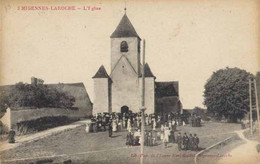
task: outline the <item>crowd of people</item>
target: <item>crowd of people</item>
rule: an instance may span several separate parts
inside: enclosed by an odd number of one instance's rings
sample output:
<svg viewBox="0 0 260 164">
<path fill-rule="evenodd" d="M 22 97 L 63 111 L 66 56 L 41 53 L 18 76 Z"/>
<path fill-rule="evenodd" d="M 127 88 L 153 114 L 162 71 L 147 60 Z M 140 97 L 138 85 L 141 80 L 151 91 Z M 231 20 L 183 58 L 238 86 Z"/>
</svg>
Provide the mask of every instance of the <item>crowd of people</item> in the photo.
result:
<svg viewBox="0 0 260 164">
<path fill-rule="evenodd" d="M 178 148 L 179 152 L 181 150 L 185 150 L 185 151 L 187 150 L 198 151 L 199 139 L 197 135 L 195 133 L 194 135 L 190 134 L 189 137 L 185 132 L 183 136 L 182 136 L 180 132 L 179 132 L 177 136 L 177 140 Z"/>
<path fill-rule="evenodd" d="M 161 124 L 159 130 L 153 130 L 155 129 L 145 131 L 144 140 L 144 145 L 147 146 L 153 146 L 157 145 L 158 142 L 163 142 L 165 147 L 166 148 L 167 148 L 169 143 L 174 143 L 178 144 L 178 149 L 179 151 L 184 150 L 189 150 L 196 151 L 198 150 L 199 140 L 198 136 L 195 134 L 191 134 L 188 136 L 185 132 L 183 136 L 182 136 L 180 132 L 179 132 L 177 136 L 175 136 L 175 132 L 177 131 L 175 123 L 170 123 L 166 122 L 165 124 Z M 126 145 L 132 146 L 139 145 L 140 145 L 140 138 L 141 136 L 140 129 L 135 129 L 137 130 L 130 131 L 128 132 L 126 140 Z M 151 125 L 153 129 L 153 127 L 155 126 Z"/>
<path fill-rule="evenodd" d="M 139 113 L 135 113 L 131 112 L 122 114 L 113 112 L 114 113 L 99 113 L 92 117 L 91 119 L 91 123 L 90 127 L 88 127 L 90 132 L 94 132 L 105 131 L 107 126 L 111 123 L 112 123 L 112 128 L 114 132 L 119 131 L 123 128 L 127 128 L 127 130 L 131 129 L 132 128 L 140 128 L 141 124 L 141 114 Z M 181 117 L 179 113 L 169 113 L 171 114 L 155 115 L 156 114 L 145 115 L 145 125 L 152 125 L 153 130 L 155 130 L 157 126 L 166 123 L 164 122 L 169 122 L 170 124 L 181 125 L 186 125 L 185 121 L 181 119 Z"/>
<path fill-rule="evenodd" d="M 177 130 L 177 126 L 184 126 L 187 124 L 183 121 L 178 113 L 172 113 L 168 114 L 158 115 L 155 114 L 145 115 L 144 120 L 145 125 L 150 128 L 146 128 L 144 138 L 144 146 L 156 146 L 159 142 L 163 142 L 166 149 L 168 147 L 168 143 L 174 143 L 178 144 L 178 149 L 181 150 L 194 150 L 194 151 L 198 150 L 199 139 L 196 134 L 187 136 L 185 132 L 182 137 L 180 132 L 175 137 L 175 133 Z M 127 130 L 126 141 L 126 145 L 131 146 L 135 146 L 140 145 L 141 141 L 141 113 L 134 113 L 130 112 L 128 113 L 99 113 L 92 117 L 91 124 L 88 128 L 88 130 L 93 132 L 106 131 L 106 126 L 108 129 L 109 137 L 112 137 L 114 132 L 118 132 L 122 130 L 122 129 Z M 197 123 L 194 121 L 192 125 Z M 196 120 L 199 120 L 197 116 Z"/>
</svg>

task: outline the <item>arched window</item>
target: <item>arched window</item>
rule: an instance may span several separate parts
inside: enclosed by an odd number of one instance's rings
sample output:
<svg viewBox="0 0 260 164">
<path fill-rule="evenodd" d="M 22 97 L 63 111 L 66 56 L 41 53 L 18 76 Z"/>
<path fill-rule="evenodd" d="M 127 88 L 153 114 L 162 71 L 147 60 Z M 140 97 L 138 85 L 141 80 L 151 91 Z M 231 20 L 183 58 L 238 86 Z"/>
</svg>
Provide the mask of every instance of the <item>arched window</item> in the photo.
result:
<svg viewBox="0 0 260 164">
<path fill-rule="evenodd" d="M 122 41 L 120 46 L 121 52 L 128 52 L 128 45 L 126 41 Z"/>
</svg>

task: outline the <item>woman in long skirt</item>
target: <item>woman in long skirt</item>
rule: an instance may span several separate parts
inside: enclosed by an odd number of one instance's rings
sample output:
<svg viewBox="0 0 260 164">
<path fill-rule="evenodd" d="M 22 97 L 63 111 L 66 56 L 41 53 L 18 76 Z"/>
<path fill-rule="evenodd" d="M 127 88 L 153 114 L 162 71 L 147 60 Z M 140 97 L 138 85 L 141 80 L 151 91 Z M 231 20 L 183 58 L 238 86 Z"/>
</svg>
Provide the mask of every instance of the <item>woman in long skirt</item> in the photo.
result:
<svg viewBox="0 0 260 164">
<path fill-rule="evenodd" d="M 165 125 L 161 124 L 161 131 L 164 131 L 164 126 Z"/>
<path fill-rule="evenodd" d="M 137 120 L 136 124 L 137 122 L 136 127 L 137 128 L 139 128 L 140 122 L 140 120 L 138 116 L 136 120 Z"/>
<path fill-rule="evenodd" d="M 122 129 L 122 122 L 120 121 L 118 122 L 118 126 L 117 130 L 120 132 Z"/>
<path fill-rule="evenodd" d="M 169 125 L 169 129 L 172 130 L 172 122 L 170 120 L 168 124 Z"/>
<path fill-rule="evenodd" d="M 164 130 L 162 130 L 160 134 L 160 138 L 162 142 L 164 138 Z"/>
<path fill-rule="evenodd" d="M 131 130 L 131 126 L 130 119 L 128 119 L 127 126 L 127 130 L 130 131 Z"/>
<path fill-rule="evenodd" d="M 85 129 L 86 133 L 89 133 L 90 129 L 89 124 L 86 124 L 86 128 Z"/>
<path fill-rule="evenodd" d="M 125 128 L 126 126 L 125 117 L 123 115 L 122 122 L 122 127 Z"/>
<path fill-rule="evenodd" d="M 113 132 L 116 132 L 117 130 L 117 124 L 115 119 L 113 120 L 112 129 L 113 127 Z"/>
<path fill-rule="evenodd" d="M 149 118 L 146 114 L 145 121 L 146 125 L 149 125 Z"/>
<path fill-rule="evenodd" d="M 166 149 L 167 147 L 167 145 L 169 141 L 170 131 L 168 127 L 165 127 L 164 134 L 164 141 L 163 139 L 165 146 Z"/>
<path fill-rule="evenodd" d="M 172 130 L 175 131 L 176 131 L 176 129 L 175 126 L 176 128 L 175 124 L 176 124 L 175 120 L 172 120 Z"/>
<path fill-rule="evenodd" d="M 156 121 L 154 117 L 153 126 L 153 130 L 156 130 Z"/>
</svg>

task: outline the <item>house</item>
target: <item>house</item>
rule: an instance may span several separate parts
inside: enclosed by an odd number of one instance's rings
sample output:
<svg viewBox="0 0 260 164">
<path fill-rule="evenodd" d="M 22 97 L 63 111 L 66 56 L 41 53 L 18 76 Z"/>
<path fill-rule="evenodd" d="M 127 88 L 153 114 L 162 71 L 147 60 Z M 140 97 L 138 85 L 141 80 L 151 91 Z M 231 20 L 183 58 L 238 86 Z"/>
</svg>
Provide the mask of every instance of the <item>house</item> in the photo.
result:
<svg viewBox="0 0 260 164">
<path fill-rule="evenodd" d="M 0 120 L 5 126 L 9 128 L 14 127 L 18 123 L 26 121 L 35 120 L 39 118 L 48 117 L 66 116 L 66 117 L 74 119 L 79 119 L 88 117 L 92 116 L 92 113 L 93 105 L 91 101 L 84 85 L 82 82 L 78 83 L 71 83 L 65 84 L 61 83 L 57 84 L 43 84 L 41 80 L 37 80 L 33 79 L 31 84 L 26 84 L 28 85 L 45 85 L 51 88 L 57 89 L 63 92 L 67 93 L 75 98 L 75 101 L 72 109 L 54 108 L 44 107 L 40 108 L 26 107 L 9 107 L 7 108 L 5 113 L 3 115 L 3 112 Z M 7 85 L 5 86 L 0 86 L 0 93 L 6 92 L 10 92 L 14 86 L 15 85 Z M 40 82 L 39 84 L 36 82 Z"/>
</svg>

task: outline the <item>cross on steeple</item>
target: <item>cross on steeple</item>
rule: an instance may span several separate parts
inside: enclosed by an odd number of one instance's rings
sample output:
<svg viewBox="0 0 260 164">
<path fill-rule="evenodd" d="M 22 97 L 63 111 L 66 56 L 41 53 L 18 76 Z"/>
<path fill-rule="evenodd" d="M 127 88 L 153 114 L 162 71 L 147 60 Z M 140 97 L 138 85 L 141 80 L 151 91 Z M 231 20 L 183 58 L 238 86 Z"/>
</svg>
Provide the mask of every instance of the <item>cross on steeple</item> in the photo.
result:
<svg viewBox="0 0 260 164">
<path fill-rule="evenodd" d="M 126 4 L 126 0 L 125 1 L 125 8 L 124 9 L 126 15 L 126 9 L 127 11 Z"/>
</svg>

